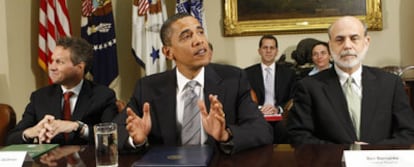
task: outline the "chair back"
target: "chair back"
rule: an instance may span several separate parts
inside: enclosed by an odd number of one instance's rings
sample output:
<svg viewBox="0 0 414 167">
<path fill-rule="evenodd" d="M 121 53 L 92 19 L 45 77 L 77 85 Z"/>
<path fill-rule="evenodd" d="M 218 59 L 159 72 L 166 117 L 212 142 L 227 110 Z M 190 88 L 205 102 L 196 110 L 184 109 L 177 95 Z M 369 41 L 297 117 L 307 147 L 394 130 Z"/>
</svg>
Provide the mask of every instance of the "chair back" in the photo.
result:
<svg viewBox="0 0 414 167">
<path fill-rule="evenodd" d="M 6 138 L 8 133 L 11 129 L 15 127 L 16 123 L 16 115 L 13 109 L 10 105 L 0 103 L 0 146 L 4 146 L 5 144 Z"/>
</svg>

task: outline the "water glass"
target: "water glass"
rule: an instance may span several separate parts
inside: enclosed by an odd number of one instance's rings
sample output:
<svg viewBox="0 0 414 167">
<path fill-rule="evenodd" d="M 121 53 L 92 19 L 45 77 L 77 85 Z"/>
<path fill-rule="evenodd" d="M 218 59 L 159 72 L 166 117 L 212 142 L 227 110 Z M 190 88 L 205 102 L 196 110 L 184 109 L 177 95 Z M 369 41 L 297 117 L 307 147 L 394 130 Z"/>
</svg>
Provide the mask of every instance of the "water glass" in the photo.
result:
<svg viewBox="0 0 414 167">
<path fill-rule="evenodd" d="M 113 167 L 118 166 L 118 160 L 117 137 L 118 139 L 117 130 L 117 125 L 114 123 L 100 123 L 95 125 L 94 126 L 95 148 L 95 150 L 96 166 L 101 167 Z"/>
</svg>

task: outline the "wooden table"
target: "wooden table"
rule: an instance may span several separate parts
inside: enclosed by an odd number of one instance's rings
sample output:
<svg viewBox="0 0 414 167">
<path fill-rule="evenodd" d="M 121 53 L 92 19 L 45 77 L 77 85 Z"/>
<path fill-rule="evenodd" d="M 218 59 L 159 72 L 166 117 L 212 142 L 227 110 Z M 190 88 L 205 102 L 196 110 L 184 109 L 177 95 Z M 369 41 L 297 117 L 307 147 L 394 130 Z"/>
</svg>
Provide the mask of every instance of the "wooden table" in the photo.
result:
<svg viewBox="0 0 414 167">
<path fill-rule="evenodd" d="M 342 161 L 343 150 L 347 150 L 351 147 L 348 145 L 305 145 L 294 147 L 287 144 L 280 144 L 278 145 L 268 145 L 253 149 L 244 151 L 233 155 L 225 155 L 221 153 L 215 152 L 213 159 L 211 161 L 209 166 L 214 167 L 265 167 L 269 166 L 276 167 L 343 167 L 344 165 Z M 85 146 L 81 148 L 80 146 L 63 146 L 51 151 L 68 154 L 76 149 L 84 165 L 89 166 L 95 166 L 95 154 L 93 146 Z M 119 167 L 130 166 L 136 161 L 140 159 L 141 155 L 139 154 L 119 154 Z M 361 150 L 375 150 L 410 149 L 414 149 L 414 145 L 396 146 L 397 145 L 378 146 L 371 145 L 367 146 L 362 146 Z M 57 156 L 56 165 L 59 166 L 65 166 L 68 162 L 68 158 L 64 156 L 61 157 Z M 25 163 L 25 166 L 47 166 L 45 162 L 41 162 L 41 159 L 36 159 L 32 164 Z M 52 154 L 50 151 L 47 155 Z"/>
</svg>

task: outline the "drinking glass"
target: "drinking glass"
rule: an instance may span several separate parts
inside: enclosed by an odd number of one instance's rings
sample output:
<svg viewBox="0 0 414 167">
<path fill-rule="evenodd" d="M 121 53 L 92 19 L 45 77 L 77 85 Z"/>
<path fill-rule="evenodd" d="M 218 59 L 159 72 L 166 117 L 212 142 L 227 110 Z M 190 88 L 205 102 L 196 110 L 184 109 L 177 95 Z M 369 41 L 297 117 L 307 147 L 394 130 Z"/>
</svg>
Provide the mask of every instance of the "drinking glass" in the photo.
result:
<svg viewBox="0 0 414 167">
<path fill-rule="evenodd" d="M 117 137 L 117 125 L 114 123 L 100 123 L 95 125 L 94 126 L 95 148 L 95 150 L 96 166 L 101 167 L 113 167 L 118 166 L 118 162 Z"/>
</svg>

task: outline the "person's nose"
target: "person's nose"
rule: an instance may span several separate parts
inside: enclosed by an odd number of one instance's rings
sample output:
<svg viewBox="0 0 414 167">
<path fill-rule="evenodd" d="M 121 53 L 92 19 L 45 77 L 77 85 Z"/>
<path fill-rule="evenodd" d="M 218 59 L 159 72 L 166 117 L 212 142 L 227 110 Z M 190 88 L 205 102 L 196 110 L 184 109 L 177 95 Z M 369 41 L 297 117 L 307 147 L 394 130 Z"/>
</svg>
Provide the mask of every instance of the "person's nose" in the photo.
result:
<svg viewBox="0 0 414 167">
<path fill-rule="evenodd" d="M 344 49 L 351 49 L 353 44 L 350 38 L 346 38 L 344 44 Z"/>
<path fill-rule="evenodd" d="M 193 45 L 196 46 L 203 44 L 204 41 L 202 36 L 200 35 L 194 35 L 194 40 Z"/>
<path fill-rule="evenodd" d="M 266 52 L 271 52 L 272 50 L 272 48 L 266 48 Z"/>
<path fill-rule="evenodd" d="M 50 63 L 49 61 L 48 68 L 50 71 L 55 71 L 56 69 L 56 63 L 55 65 L 54 61 L 51 61 Z"/>
</svg>

